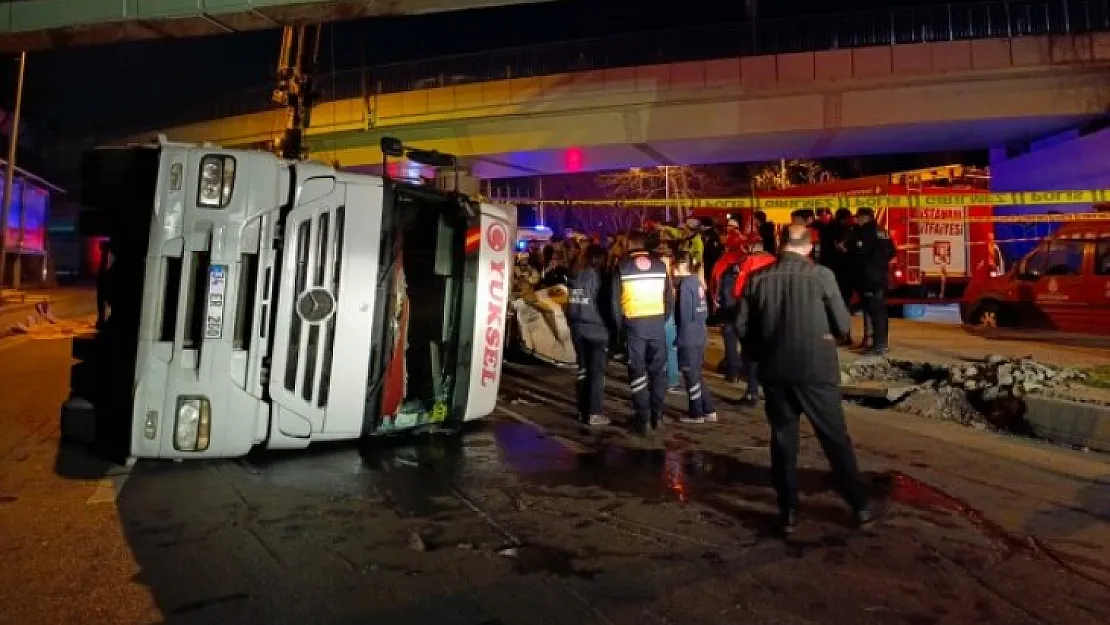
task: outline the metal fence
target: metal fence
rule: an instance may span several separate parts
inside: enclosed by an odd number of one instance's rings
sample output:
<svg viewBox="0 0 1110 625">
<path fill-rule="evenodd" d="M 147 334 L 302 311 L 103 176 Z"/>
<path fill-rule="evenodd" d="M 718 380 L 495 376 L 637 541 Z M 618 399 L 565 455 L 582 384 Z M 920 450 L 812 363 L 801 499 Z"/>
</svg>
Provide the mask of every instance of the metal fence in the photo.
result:
<svg viewBox="0 0 1110 625">
<path fill-rule="evenodd" d="M 317 85 L 322 101 L 370 96 L 439 87 L 582 71 L 676 62 L 878 46 L 991 38 L 1076 34 L 1110 30 L 1110 0 L 1019 0 L 956 5 L 937 5 L 838 15 L 724 24 L 695 28 L 666 30 L 546 44 L 340 71 L 318 77 Z M 168 123 L 203 120 L 262 111 L 277 107 L 269 100 L 273 89 L 267 86 L 218 100 Z"/>
</svg>

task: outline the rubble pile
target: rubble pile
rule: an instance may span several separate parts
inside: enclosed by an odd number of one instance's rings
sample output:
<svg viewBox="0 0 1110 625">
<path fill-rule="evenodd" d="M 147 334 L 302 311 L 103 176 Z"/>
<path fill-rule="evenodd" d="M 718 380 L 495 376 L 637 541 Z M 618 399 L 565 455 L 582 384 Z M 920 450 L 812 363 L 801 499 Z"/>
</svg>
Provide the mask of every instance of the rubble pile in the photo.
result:
<svg viewBox="0 0 1110 625">
<path fill-rule="evenodd" d="M 969 392 L 977 392 L 982 401 L 987 402 L 1009 397 L 1020 398 L 1029 393 L 1037 393 L 1065 385 L 1073 381 L 1082 381 L 1085 377 L 1084 373 L 1071 369 L 1059 369 L 1036 362 L 1029 358 L 1015 360 L 992 354 L 981 363 L 971 363 L 949 366 L 948 383 Z"/>
<path fill-rule="evenodd" d="M 845 382 L 876 381 L 914 385 L 914 391 L 895 407 L 905 412 L 982 427 L 989 426 L 1010 430 L 1019 430 L 1023 425 L 1024 408 L 1021 398 L 1031 393 L 1057 395 L 1075 382 L 1081 382 L 1086 374 L 1073 369 L 1051 367 L 1028 358 L 1014 359 L 993 355 L 982 360 L 948 365 L 902 361 L 880 358 L 859 360 L 845 368 Z"/>
</svg>

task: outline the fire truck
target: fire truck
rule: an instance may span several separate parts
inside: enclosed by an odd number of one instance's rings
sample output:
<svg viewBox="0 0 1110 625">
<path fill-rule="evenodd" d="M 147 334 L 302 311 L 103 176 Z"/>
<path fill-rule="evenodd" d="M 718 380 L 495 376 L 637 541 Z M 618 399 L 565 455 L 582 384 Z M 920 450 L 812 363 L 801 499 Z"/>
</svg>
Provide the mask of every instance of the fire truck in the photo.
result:
<svg viewBox="0 0 1110 625">
<path fill-rule="evenodd" d="M 927 201 L 910 201 L 911 197 L 940 197 L 988 190 L 989 176 L 985 170 L 957 165 L 952 165 L 863 178 L 831 181 L 760 193 L 759 198 L 789 198 L 835 196 L 890 196 L 908 199 L 904 203 L 893 202 L 875 207 L 876 221 L 889 232 L 898 252 L 890 264 L 889 285 L 891 298 L 909 300 L 929 298 L 957 299 L 973 277 L 979 275 L 1001 275 L 1005 271 L 1001 253 L 994 243 L 993 226 L 986 220 L 969 220 L 969 217 L 991 217 L 992 206 L 982 205 L 930 208 Z M 780 226 L 790 223 L 791 208 L 773 208 L 765 210 L 770 220 Z"/>
<path fill-rule="evenodd" d="M 336 441 L 427 427 L 450 429 L 490 414 L 496 407 L 517 220 L 513 207 L 478 203 L 465 196 L 383 177 L 342 172 L 321 163 L 287 160 L 269 153 L 173 143 L 161 139 L 149 145 L 98 149 L 85 155 L 82 202 L 94 210 L 83 228 L 109 238 L 112 263 L 105 281 L 111 313 L 95 338 L 75 341 L 72 390 L 63 412 L 63 432 L 80 432 L 110 457 L 193 459 L 243 456 L 253 448 L 298 449 L 319 441 Z"/>
</svg>

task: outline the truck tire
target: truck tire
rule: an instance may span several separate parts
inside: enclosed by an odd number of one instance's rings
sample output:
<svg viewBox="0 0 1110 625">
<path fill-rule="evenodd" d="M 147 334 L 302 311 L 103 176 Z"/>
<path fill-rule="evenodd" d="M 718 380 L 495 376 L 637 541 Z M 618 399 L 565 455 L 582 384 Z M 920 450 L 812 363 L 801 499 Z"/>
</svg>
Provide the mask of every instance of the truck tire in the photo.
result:
<svg viewBox="0 0 1110 625">
<path fill-rule="evenodd" d="M 1005 327 L 1004 310 L 999 301 L 993 300 L 984 300 L 977 305 L 970 320 L 972 325 L 983 327 Z"/>
</svg>

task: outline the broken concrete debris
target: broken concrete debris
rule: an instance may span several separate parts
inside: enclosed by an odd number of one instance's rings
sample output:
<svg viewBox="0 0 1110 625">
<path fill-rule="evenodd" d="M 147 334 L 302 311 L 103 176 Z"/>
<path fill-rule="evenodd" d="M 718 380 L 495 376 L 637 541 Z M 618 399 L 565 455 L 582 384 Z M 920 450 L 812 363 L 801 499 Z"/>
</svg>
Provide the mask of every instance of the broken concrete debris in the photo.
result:
<svg viewBox="0 0 1110 625">
<path fill-rule="evenodd" d="M 875 381 L 913 385 L 914 389 L 895 409 L 932 418 L 956 421 L 967 425 L 984 424 L 1010 431 L 1024 431 L 1024 403 L 1020 399 L 1030 393 L 1058 395 L 1074 383 L 1086 378 L 1083 372 L 1073 369 L 1052 367 L 1027 358 L 1014 359 L 992 354 L 980 361 L 949 364 L 924 363 L 878 358 L 865 358 L 845 366 L 841 380 L 847 384 L 862 381 Z"/>
</svg>

